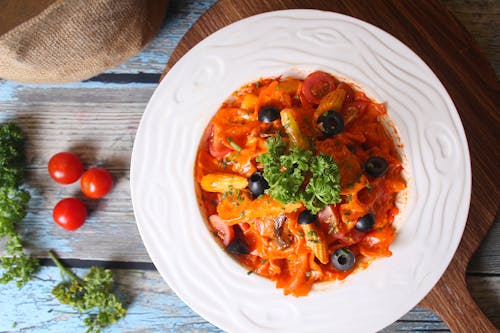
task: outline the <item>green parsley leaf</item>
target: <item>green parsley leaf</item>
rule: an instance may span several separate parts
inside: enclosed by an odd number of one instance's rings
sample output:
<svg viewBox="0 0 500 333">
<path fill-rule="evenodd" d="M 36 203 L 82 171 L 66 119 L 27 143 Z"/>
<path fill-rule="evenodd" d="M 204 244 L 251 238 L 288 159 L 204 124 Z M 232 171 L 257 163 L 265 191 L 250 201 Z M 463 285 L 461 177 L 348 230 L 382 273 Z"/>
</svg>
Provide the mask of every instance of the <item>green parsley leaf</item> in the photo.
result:
<svg viewBox="0 0 500 333">
<path fill-rule="evenodd" d="M 87 315 L 83 322 L 87 327 L 87 332 L 91 332 L 95 333 L 100 332 L 102 328 L 106 327 L 116 322 L 125 315 L 127 311 L 117 297 L 113 292 L 113 277 L 111 271 L 100 267 L 91 267 L 83 279 L 79 277 L 69 269 L 63 266 L 61 262 L 57 259 L 53 252 L 49 250 L 49 255 L 56 265 L 60 268 L 62 276 L 67 278 L 52 289 L 52 293 L 56 298 L 60 302 L 71 306 L 83 314 Z"/>
<path fill-rule="evenodd" d="M 340 193 L 340 172 L 338 166 L 330 155 L 322 153 L 317 155 L 312 159 L 310 169 L 312 176 L 307 185 L 304 194 L 304 202 L 306 206 L 311 212 L 316 213 L 326 205 L 341 202 Z"/>
<path fill-rule="evenodd" d="M 287 149 L 285 142 L 279 137 L 269 138 L 266 142 L 267 151 L 263 154 L 259 155 L 256 160 L 264 166 L 263 175 L 270 187 L 265 191 L 275 199 L 283 203 L 292 203 L 301 201 L 314 214 L 321 210 L 324 206 L 340 202 L 340 172 L 336 163 L 330 155 L 322 153 L 318 155 L 314 155 L 312 151 L 307 149 L 303 149 L 293 146 Z M 307 185 L 303 188 L 307 178 Z"/>
<path fill-rule="evenodd" d="M 40 266 L 38 259 L 29 257 L 21 251 L 20 251 L 9 257 L 3 257 L 1 266 L 3 271 L 3 273 L 0 279 L 0 283 L 5 284 L 11 281 L 15 281 L 18 288 L 22 288 L 32 277 L 38 270 Z"/>
<path fill-rule="evenodd" d="M 0 278 L 0 283 L 5 284 L 11 281 L 15 281 L 19 289 L 29 281 L 39 268 L 39 261 L 26 255 L 23 251 L 22 241 L 20 236 L 16 230 L 16 224 L 20 222 L 25 216 L 27 212 L 28 201 L 30 200 L 30 194 L 25 190 L 20 187 L 24 184 L 25 165 L 24 137 L 20 128 L 15 123 L 8 123 L 0 125 L 0 238 L 7 237 L 5 248 L 6 256 L 0 258 L 1 260 L 2 275 Z"/>
<path fill-rule="evenodd" d="M 0 187 L 11 187 L 15 188 L 21 185 L 24 180 L 25 167 L 24 136 L 19 126 L 14 123 L 11 122 L 0 125 Z"/>
</svg>

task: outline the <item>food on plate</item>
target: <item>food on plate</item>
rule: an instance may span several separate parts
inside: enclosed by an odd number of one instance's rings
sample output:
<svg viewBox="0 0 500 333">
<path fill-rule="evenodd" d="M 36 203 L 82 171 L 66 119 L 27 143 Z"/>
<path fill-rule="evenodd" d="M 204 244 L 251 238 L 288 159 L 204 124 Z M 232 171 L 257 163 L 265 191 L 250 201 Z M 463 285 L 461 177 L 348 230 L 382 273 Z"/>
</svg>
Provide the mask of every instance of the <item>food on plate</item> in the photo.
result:
<svg viewBox="0 0 500 333">
<path fill-rule="evenodd" d="M 57 203 L 53 210 L 53 218 L 56 223 L 63 228 L 67 230 L 73 230 L 77 229 L 83 225 L 87 216 L 87 211 L 86 207 L 79 199 L 75 198 L 65 198 Z"/>
<path fill-rule="evenodd" d="M 79 156 L 74 153 L 70 152 L 59 152 L 51 157 L 48 164 L 48 168 L 49 174 L 53 180 L 58 183 L 65 184 L 70 184 L 76 182 L 81 176 L 83 172 L 83 164 Z"/>
<path fill-rule="evenodd" d="M 81 189 L 85 196 L 94 199 L 102 198 L 103 197 L 110 192 L 113 186 L 113 179 L 111 173 L 105 169 L 100 167 L 93 167 L 85 171 L 82 176 L 80 181 L 81 185 Z"/>
<path fill-rule="evenodd" d="M 224 102 L 206 128 L 197 152 L 194 174 L 200 206 L 208 221 L 208 225 L 227 251 L 250 272 L 258 274 L 276 282 L 276 286 L 283 289 L 284 293 L 299 296 L 307 295 L 315 283 L 344 279 L 358 269 L 366 268 L 375 258 L 392 256 L 389 247 L 395 236 L 394 218 L 399 213 L 398 196 L 406 187 L 395 131 L 390 125 L 385 105 L 368 98 L 361 89 L 328 73 L 315 71 L 303 79 L 292 77 L 265 78 L 243 86 Z"/>
</svg>

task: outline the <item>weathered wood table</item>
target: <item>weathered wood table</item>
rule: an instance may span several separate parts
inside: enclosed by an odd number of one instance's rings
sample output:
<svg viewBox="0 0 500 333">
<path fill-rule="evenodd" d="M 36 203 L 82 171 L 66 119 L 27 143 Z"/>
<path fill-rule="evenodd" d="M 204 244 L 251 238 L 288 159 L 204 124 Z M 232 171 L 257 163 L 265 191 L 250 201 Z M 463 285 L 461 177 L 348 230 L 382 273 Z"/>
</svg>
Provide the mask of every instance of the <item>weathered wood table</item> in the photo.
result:
<svg viewBox="0 0 500 333">
<path fill-rule="evenodd" d="M 84 331 L 81 318 L 68 307 L 60 305 L 49 292 L 60 279 L 59 272 L 47 258 L 47 250 L 54 249 L 64 262 L 83 274 L 90 265 L 99 265 L 113 270 L 121 294 L 128 306 L 128 316 L 105 331 L 125 331 L 216 332 L 221 331 L 197 315 L 172 292 L 154 268 L 142 243 L 136 226 L 131 204 L 129 186 L 129 173 L 130 159 L 135 133 L 146 104 L 157 85 L 166 63 L 181 38 L 196 20 L 217 1 L 172 0 L 163 29 L 143 52 L 121 65 L 85 82 L 61 85 L 32 85 L 0 80 L 0 122 L 14 120 L 24 129 L 28 140 L 28 183 L 32 198 L 28 215 L 23 223 L 21 232 L 28 251 L 42 259 L 43 269 L 23 289 L 18 290 L 14 284 L 0 285 L 0 332 L 53 332 Z M 80 155 L 86 166 L 103 165 L 111 171 L 115 179 L 115 187 L 110 195 L 98 201 L 85 200 L 91 214 L 84 226 L 75 232 L 68 232 L 55 225 L 52 220 L 52 208 L 60 199 L 70 196 L 82 197 L 77 184 L 64 186 L 53 183 L 46 170 L 47 162 L 54 153 L 70 149 Z M 490 320 L 500 328 L 500 224 L 496 222 L 466 271 L 468 286 L 474 298 Z M 476 39 L 493 66 L 498 77 L 500 70 L 500 43 L 498 31 L 500 4 L 496 0 L 482 1 L 447 0 L 441 2 L 461 21 Z M 420 331 L 449 332 L 448 326 L 431 311 L 417 307 L 383 331 L 385 332 Z"/>
</svg>

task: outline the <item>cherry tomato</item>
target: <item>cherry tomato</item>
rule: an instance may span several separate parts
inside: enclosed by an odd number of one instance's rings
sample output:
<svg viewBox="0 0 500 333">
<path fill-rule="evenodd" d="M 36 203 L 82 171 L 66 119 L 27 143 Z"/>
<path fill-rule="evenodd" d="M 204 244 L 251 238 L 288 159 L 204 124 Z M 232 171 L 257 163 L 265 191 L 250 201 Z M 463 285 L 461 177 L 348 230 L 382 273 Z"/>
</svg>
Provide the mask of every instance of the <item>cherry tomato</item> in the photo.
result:
<svg viewBox="0 0 500 333">
<path fill-rule="evenodd" d="M 208 140 L 208 145 L 210 154 L 214 157 L 222 157 L 226 155 L 230 152 L 232 151 L 230 147 L 225 146 L 222 139 L 220 134 L 220 130 L 218 130 L 214 127 L 213 126 L 212 132 L 209 137 Z"/>
<path fill-rule="evenodd" d="M 346 95 L 344 103 L 352 102 L 354 98 L 354 91 L 352 87 L 346 83 L 344 82 L 340 82 L 337 87 L 337 89 L 341 89 L 345 91 L 346 91 Z"/>
<path fill-rule="evenodd" d="M 302 93 L 308 102 L 315 104 L 319 104 L 322 97 L 324 96 L 337 87 L 338 81 L 334 77 L 329 74 L 319 71 L 317 71 L 312 73 L 307 76 L 303 83 L 302 89 Z"/>
<path fill-rule="evenodd" d="M 73 183 L 79 179 L 82 174 L 83 170 L 83 165 L 80 159 L 76 154 L 69 152 L 61 152 L 52 156 L 48 164 L 48 170 L 49 174 L 53 180 L 59 183 L 64 184 L 69 184 Z"/>
<path fill-rule="evenodd" d="M 222 238 L 224 246 L 228 246 L 230 244 L 234 237 L 234 230 L 232 226 L 228 226 L 218 215 L 211 215 L 209 218 L 210 223 L 219 237 Z"/>
<path fill-rule="evenodd" d="M 367 233 L 360 243 L 358 244 L 359 248 L 361 254 L 368 257 L 386 257 L 391 256 L 392 252 L 388 249 L 393 240 L 395 236 L 395 229 L 391 226 L 387 226 L 387 227 L 376 229 Z"/>
<path fill-rule="evenodd" d="M 112 189 L 113 185 L 113 179 L 111 174 L 106 169 L 98 167 L 93 167 L 84 172 L 81 178 L 81 189 L 84 194 L 88 197 L 94 199 L 102 198 Z"/>
<path fill-rule="evenodd" d="M 54 208 L 53 213 L 53 218 L 56 223 L 63 228 L 67 230 L 74 230 L 78 228 L 83 225 L 87 216 L 87 210 L 84 204 L 79 200 L 75 198 L 65 198 L 58 202 Z"/>
</svg>

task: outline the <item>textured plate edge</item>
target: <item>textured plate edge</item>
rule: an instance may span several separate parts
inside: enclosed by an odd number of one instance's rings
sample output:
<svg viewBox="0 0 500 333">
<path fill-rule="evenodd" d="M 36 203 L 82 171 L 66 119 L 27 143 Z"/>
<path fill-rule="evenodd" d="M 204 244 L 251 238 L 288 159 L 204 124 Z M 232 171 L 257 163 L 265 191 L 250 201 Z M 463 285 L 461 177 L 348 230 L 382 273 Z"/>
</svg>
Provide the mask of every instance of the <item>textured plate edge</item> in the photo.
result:
<svg viewBox="0 0 500 333">
<path fill-rule="evenodd" d="M 244 20 L 256 19 L 266 16 L 273 15 L 277 13 L 284 14 L 288 12 L 304 11 L 305 12 L 319 12 L 326 13 L 357 23 L 383 34 L 387 35 L 391 38 L 399 43 L 412 53 L 413 57 L 419 61 L 433 74 L 435 80 L 440 86 L 439 88 L 443 90 L 448 103 L 454 113 L 449 114 L 457 128 L 459 137 L 463 144 L 465 161 L 467 165 L 466 175 L 467 174 L 465 189 L 468 194 L 464 200 L 467 204 L 461 215 L 464 221 L 460 231 L 460 235 L 453 245 L 453 250 L 448 253 L 448 257 L 447 265 L 443 268 L 434 284 L 429 289 L 415 305 L 418 304 L 439 280 L 446 270 L 455 254 L 461 240 L 466 223 L 470 204 L 472 180 L 471 177 L 471 164 L 469 148 L 463 125 L 458 112 L 448 92 L 442 83 L 432 69 L 409 47 L 391 34 L 369 23 L 350 16 L 338 13 L 311 9 L 294 9 L 290 10 L 285 10 L 263 13 L 248 17 L 227 26 L 215 32 L 214 34 L 222 30 L 230 29 L 232 25 Z M 161 275 L 170 286 L 173 282 L 159 270 Z M 178 295 L 181 299 L 198 313 L 194 304 L 190 304 L 183 299 L 182 295 Z M 203 44 L 204 39 L 185 54 L 187 55 L 194 49 Z M 144 244 L 154 263 L 155 261 L 154 256 L 150 251 L 146 243 Z M 132 183 L 133 175 L 133 168 L 131 167 L 131 193 L 134 191 Z M 139 232 L 144 239 L 142 230 L 138 221 L 138 224 Z M 135 140 L 134 141 L 134 147 L 131 160 L 131 166 L 134 158 Z M 211 319 L 207 319 L 211 322 L 220 327 L 218 323 Z M 150 101 L 152 100 L 159 89 L 157 88 Z M 132 194 L 133 206 L 135 205 Z M 150 107 L 149 102 L 146 111 Z M 386 327 L 382 325 L 379 329 Z M 140 125 L 137 132 L 139 134 Z M 134 215 L 136 211 L 134 207 Z M 406 311 L 401 314 L 404 315 Z"/>
</svg>

